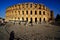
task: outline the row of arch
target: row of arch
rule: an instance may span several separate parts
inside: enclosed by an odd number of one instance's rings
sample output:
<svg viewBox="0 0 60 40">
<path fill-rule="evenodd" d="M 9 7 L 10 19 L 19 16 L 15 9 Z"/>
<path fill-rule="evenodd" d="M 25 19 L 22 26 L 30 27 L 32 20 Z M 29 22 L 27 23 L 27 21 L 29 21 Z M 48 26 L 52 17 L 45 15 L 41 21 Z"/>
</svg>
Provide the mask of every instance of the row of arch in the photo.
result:
<svg viewBox="0 0 60 40">
<path fill-rule="evenodd" d="M 30 7 L 29 7 L 29 4 L 28 3 L 27 4 L 16 4 L 16 5 L 11 6 L 7 8 L 7 12 L 8 10 L 14 10 L 14 9 L 27 9 L 28 8 L 40 9 L 40 10 L 43 9 L 43 10 L 50 10 L 44 5 L 43 4 L 34 4 L 34 3 L 33 4 L 30 4 Z M 28 5 L 27 5 L 28 4 Z M 26 7 L 25 7 L 26 6 Z"/>
<path fill-rule="evenodd" d="M 26 20 L 22 17 L 22 19 L 20 20 L 20 18 L 18 18 L 18 20 L 22 21 L 27 21 L 28 23 L 29 20 L 27 16 Z M 32 21 L 32 23 L 35 19 L 35 22 L 38 22 L 38 18 L 34 18 L 34 20 L 31 16 L 30 21 Z M 39 22 L 41 22 L 42 20 L 42 18 L 39 18 Z M 44 23 L 45 21 L 46 23 L 46 18 L 43 18 Z M 16 17 L 15 19 L 11 19 L 13 20 L 17 20 Z"/>
<path fill-rule="evenodd" d="M 42 6 L 44 10 L 45 9 L 45 5 L 41 4 L 18 4 L 8 7 L 9 8 L 13 7 L 17 8 L 17 6 L 18 6 L 20 10 L 20 7 L 24 8 L 26 5 L 27 9 L 29 6 L 30 8 L 35 7 L 36 9 L 39 5 L 39 9 L 41 9 Z M 33 5 L 34 5 L 35 6 L 33 6 Z"/>
<path fill-rule="evenodd" d="M 42 22 L 42 19 L 40 18 L 39 17 L 39 22 Z M 43 17 L 43 22 L 46 22 L 46 19 L 44 18 Z M 33 22 L 33 18 L 30 18 L 30 21 Z M 38 22 L 37 18 L 35 18 L 35 22 Z M 24 18 L 22 18 L 22 21 L 24 21 Z M 28 18 L 26 18 L 26 21 L 28 21 Z"/>
</svg>

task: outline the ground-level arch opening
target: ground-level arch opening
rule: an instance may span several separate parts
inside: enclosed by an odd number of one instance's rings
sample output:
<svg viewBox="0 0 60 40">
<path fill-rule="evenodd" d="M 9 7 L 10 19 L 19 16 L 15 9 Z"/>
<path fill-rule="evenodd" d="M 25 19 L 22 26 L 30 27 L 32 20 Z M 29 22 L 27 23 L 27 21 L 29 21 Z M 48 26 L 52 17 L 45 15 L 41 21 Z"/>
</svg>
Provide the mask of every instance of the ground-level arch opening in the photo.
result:
<svg viewBox="0 0 60 40">
<path fill-rule="evenodd" d="M 41 18 L 39 18 L 39 22 L 41 22 Z"/>
<path fill-rule="evenodd" d="M 32 23 L 33 22 L 31 17 L 30 19 L 30 23 Z"/>
<path fill-rule="evenodd" d="M 27 23 L 28 22 L 28 18 L 26 18 Z"/>
<path fill-rule="evenodd" d="M 43 22 L 46 22 L 45 18 L 44 17 Z"/>
<path fill-rule="evenodd" d="M 35 18 L 35 22 L 37 23 L 37 18 Z"/>
</svg>

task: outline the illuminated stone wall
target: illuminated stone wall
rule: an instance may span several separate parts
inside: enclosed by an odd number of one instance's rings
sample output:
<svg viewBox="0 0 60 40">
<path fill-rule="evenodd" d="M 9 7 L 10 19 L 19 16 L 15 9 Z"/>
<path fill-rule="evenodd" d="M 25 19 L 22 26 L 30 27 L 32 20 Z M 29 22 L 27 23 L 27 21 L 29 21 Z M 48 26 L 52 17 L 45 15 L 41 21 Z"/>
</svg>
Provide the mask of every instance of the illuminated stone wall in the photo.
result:
<svg viewBox="0 0 60 40">
<path fill-rule="evenodd" d="M 31 3 L 21 3 L 23 4 L 18 4 L 11 6 L 6 9 L 6 15 L 5 20 L 8 21 L 14 20 L 12 21 L 16 20 L 20 21 L 24 21 L 31 22 L 29 21 L 36 22 L 48 22 L 51 17 L 50 15 L 50 11 L 49 8 L 48 8 L 44 5 L 43 4 Z"/>
</svg>

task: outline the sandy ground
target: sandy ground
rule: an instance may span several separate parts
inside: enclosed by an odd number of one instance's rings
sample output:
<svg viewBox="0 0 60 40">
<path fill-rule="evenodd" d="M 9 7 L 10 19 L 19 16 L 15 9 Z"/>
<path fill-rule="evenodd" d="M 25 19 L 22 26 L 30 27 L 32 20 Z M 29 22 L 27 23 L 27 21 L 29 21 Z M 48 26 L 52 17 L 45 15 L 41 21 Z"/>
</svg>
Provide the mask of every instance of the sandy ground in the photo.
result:
<svg viewBox="0 0 60 40">
<path fill-rule="evenodd" d="M 22 40 L 20 39 L 24 40 L 60 40 L 59 37 L 60 39 L 60 27 L 58 26 L 53 25 L 49 24 L 37 24 L 32 26 L 30 25 L 26 25 L 20 24 L 22 25 L 18 24 L 15 24 L 9 23 L 4 26 L 0 26 L 0 40 L 9 40 L 10 32 L 13 31 L 15 32 L 15 38 L 21 38 L 19 39 Z M 16 40 L 17 39 L 15 39 L 15 40 Z"/>
</svg>

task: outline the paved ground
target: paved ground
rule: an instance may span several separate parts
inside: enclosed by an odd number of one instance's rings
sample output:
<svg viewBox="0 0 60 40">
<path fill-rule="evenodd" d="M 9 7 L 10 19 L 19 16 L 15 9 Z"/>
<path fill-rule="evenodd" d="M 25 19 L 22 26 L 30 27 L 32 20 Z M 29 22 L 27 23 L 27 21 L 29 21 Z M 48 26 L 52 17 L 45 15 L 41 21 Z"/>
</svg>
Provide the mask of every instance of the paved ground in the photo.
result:
<svg viewBox="0 0 60 40">
<path fill-rule="evenodd" d="M 59 37 L 60 39 L 60 27 L 58 26 L 53 25 L 49 24 L 37 24 L 32 26 L 30 25 L 26 25 L 20 24 L 22 25 L 18 24 L 15 24 L 9 23 L 4 26 L 0 27 L 0 40 L 9 40 L 10 32 L 13 31 L 15 32 L 15 38 L 22 38 L 20 39 L 27 40 L 60 40 Z M 15 39 L 15 40 L 16 40 L 17 39 Z"/>
</svg>

